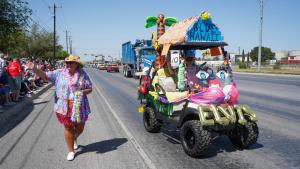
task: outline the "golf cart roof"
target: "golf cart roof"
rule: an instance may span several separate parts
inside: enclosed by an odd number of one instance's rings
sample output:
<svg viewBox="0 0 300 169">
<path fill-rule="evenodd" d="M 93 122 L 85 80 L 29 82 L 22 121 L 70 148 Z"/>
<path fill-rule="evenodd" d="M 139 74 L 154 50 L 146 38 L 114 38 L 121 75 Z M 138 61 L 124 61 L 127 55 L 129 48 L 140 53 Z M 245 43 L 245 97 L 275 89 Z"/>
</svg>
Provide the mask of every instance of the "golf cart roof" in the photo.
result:
<svg viewBox="0 0 300 169">
<path fill-rule="evenodd" d="M 171 49 L 198 49 L 203 50 L 209 48 L 224 46 L 227 46 L 227 43 L 223 41 L 223 37 L 218 27 L 213 23 L 209 13 L 207 12 L 201 12 L 200 16 L 196 16 L 188 18 L 171 26 L 158 40 L 158 44 L 163 47 L 167 46 Z"/>
</svg>

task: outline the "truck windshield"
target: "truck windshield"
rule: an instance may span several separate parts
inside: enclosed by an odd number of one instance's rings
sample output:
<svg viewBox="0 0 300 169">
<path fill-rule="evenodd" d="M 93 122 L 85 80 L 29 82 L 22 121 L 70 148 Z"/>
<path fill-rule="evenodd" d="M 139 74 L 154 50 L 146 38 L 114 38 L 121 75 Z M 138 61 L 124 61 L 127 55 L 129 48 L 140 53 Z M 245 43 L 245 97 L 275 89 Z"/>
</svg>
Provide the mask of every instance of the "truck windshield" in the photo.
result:
<svg viewBox="0 0 300 169">
<path fill-rule="evenodd" d="M 142 50 L 141 51 L 141 55 L 155 55 L 156 53 L 157 52 L 153 49 L 144 49 Z"/>
</svg>

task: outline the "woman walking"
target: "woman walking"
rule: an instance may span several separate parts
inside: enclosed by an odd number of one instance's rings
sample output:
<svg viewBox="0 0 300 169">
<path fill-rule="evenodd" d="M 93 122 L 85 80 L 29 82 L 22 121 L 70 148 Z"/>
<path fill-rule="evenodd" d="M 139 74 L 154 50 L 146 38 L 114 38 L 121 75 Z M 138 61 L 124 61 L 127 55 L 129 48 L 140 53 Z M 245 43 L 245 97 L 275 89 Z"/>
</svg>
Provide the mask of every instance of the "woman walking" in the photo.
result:
<svg viewBox="0 0 300 169">
<path fill-rule="evenodd" d="M 87 97 L 87 93 L 88 94 L 92 92 L 92 84 L 86 72 L 82 68 L 83 66 L 81 62 L 79 57 L 71 55 L 65 59 L 65 64 L 64 68 L 51 71 L 46 73 L 36 67 L 38 66 L 31 62 L 27 65 L 39 76 L 44 80 L 48 80 L 55 84 L 55 102 L 54 109 L 57 118 L 60 123 L 64 125 L 64 135 L 68 151 L 67 160 L 72 161 L 75 156 L 74 149 L 78 148 L 76 141 L 84 129 L 85 123 L 88 118 L 88 114 L 90 113 L 90 109 Z"/>
</svg>

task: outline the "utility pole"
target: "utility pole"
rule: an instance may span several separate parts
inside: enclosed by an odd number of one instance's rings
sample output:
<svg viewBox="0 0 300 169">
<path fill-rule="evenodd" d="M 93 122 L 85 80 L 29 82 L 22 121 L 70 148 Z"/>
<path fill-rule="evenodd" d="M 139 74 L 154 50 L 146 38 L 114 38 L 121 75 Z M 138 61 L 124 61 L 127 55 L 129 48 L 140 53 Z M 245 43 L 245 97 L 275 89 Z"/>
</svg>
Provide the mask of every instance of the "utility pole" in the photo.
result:
<svg viewBox="0 0 300 169">
<path fill-rule="evenodd" d="M 60 8 L 62 7 L 57 7 L 55 3 L 54 2 L 53 11 L 53 17 L 54 21 L 53 26 L 54 24 L 53 40 L 53 59 L 52 63 L 53 65 L 56 57 L 56 8 Z"/>
<path fill-rule="evenodd" d="M 66 46 L 67 54 L 69 54 L 68 45 L 68 31 L 66 29 Z"/>
<path fill-rule="evenodd" d="M 261 66 L 261 56 L 262 40 L 262 33 L 263 29 L 262 31 L 263 27 L 262 29 L 263 21 L 263 0 L 260 0 L 260 27 L 259 38 L 259 42 L 258 57 L 258 64 L 257 71 L 260 72 Z"/>
<path fill-rule="evenodd" d="M 69 40 L 70 50 L 70 54 L 72 54 L 72 43 L 71 36 L 69 36 Z"/>
</svg>

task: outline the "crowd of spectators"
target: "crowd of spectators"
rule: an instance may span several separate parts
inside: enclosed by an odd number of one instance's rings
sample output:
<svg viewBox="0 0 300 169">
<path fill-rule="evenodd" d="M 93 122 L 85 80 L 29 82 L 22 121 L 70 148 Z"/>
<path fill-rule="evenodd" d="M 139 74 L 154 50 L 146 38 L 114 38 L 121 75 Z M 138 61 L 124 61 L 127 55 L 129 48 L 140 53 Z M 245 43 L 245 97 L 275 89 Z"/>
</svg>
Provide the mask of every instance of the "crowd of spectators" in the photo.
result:
<svg viewBox="0 0 300 169">
<path fill-rule="evenodd" d="M 11 59 L 5 55 L 0 55 L 0 113 L 4 112 L 4 106 L 11 106 L 17 104 L 21 99 L 25 97 L 29 97 L 40 87 L 41 87 L 48 82 L 45 82 L 39 77 L 30 69 L 26 65 L 29 61 L 37 63 L 38 68 L 44 71 L 48 71 L 52 69 L 49 63 L 45 61 L 37 59 L 33 60 L 28 59 L 24 58 L 20 59 L 16 58 Z"/>
</svg>

